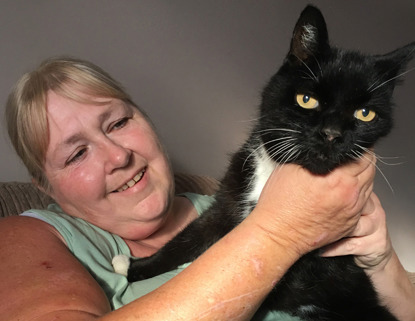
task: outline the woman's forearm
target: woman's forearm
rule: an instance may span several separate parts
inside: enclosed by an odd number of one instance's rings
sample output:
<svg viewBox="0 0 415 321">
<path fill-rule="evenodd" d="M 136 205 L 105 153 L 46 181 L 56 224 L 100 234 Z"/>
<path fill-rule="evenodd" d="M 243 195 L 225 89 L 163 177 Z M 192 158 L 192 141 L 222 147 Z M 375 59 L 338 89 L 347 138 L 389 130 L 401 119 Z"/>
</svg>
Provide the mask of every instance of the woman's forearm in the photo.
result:
<svg viewBox="0 0 415 321">
<path fill-rule="evenodd" d="M 394 251 L 386 266 L 377 271 L 368 273 L 378 293 L 381 300 L 396 317 L 401 321 L 415 321 L 415 286 L 411 283 L 405 270 L 399 260 L 395 252 Z"/>
<path fill-rule="evenodd" d="M 266 296 L 287 270 L 298 258 L 297 254 L 281 244 L 276 243 L 263 229 L 252 223 L 249 217 L 230 233 L 214 245 L 180 274 L 153 292 L 104 317 L 102 320 L 242 320 L 249 320 L 255 312 Z"/>
</svg>

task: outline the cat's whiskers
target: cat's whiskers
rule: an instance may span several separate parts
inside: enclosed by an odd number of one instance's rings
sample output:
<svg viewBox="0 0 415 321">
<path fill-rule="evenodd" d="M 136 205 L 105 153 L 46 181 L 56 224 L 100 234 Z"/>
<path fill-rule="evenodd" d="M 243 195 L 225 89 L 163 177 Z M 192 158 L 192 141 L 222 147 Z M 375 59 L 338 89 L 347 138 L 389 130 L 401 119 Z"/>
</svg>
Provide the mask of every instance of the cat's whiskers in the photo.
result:
<svg viewBox="0 0 415 321">
<path fill-rule="evenodd" d="M 268 152 L 269 152 L 270 156 L 272 159 L 276 159 L 280 163 L 284 163 L 290 160 L 289 154 L 298 150 L 297 145 L 292 142 L 296 140 L 293 137 L 293 139 L 285 141 L 270 148 Z"/>
<path fill-rule="evenodd" d="M 321 76 L 323 77 L 323 71 L 319 62 L 318 59 L 315 58 L 316 61 L 320 71 Z"/>
<path fill-rule="evenodd" d="M 246 162 L 261 149 L 264 148 L 265 148 L 266 145 L 275 143 L 275 142 L 279 141 L 283 141 L 283 142 L 288 139 L 294 139 L 290 136 L 283 136 L 285 137 L 280 137 L 264 143 L 260 144 L 259 145 L 258 147 L 251 151 L 251 152 L 246 158 L 241 169 L 244 170 Z M 277 144 L 278 145 L 282 143 Z"/>
<path fill-rule="evenodd" d="M 294 160 L 300 155 L 301 151 L 301 150 L 298 145 L 295 145 L 293 144 L 289 150 L 285 151 L 278 159 L 278 163 L 281 165 L 285 164 Z M 271 156 L 275 157 L 274 154 Z M 276 154 L 278 152 L 277 150 Z"/>
<path fill-rule="evenodd" d="M 404 75 L 409 72 L 413 71 L 415 68 L 412 68 L 404 72 L 399 75 L 388 80 L 387 80 L 376 87 L 377 88 L 372 89 L 372 87 L 376 85 L 382 78 L 387 72 L 384 72 L 380 78 L 380 79 L 375 81 L 368 89 L 371 92 L 381 87 L 387 83 L 395 79 Z M 412 49 L 406 56 L 403 60 L 403 61 L 409 58 L 410 59 L 415 49 Z M 400 63 L 399 61 L 398 65 Z M 389 72 L 391 70 L 390 68 Z M 396 64 L 395 67 L 397 66 Z"/>
<path fill-rule="evenodd" d="M 355 142 L 355 146 L 356 146 L 365 152 L 376 157 L 377 161 L 378 161 L 385 165 L 392 166 L 401 165 L 405 163 L 403 162 L 394 163 L 386 162 L 385 159 L 398 159 L 401 157 L 389 157 L 381 156 L 378 154 L 369 149 L 362 146 L 356 143 Z"/>
<path fill-rule="evenodd" d="M 318 79 L 314 72 L 312 70 L 303 60 L 296 55 L 294 55 L 308 70 L 311 74 L 311 75 L 306 74 L 313 80 L 318 81 Z"/>
<path fill-rule="evenodd" d="M 288 136 L 284 137 L 280 137 L 262 144 L 251 153 L 248 157 L 254 156 L 255 160 L 254 162 L 258 162 L 262 164 L 261 166 L 255 168 L 263 167 L 259 172 L 257 170 L 249 175 L 247 186 L 247 196 L 243 198 L 242 202 L 245 208 L 252 206 L 254 201 L 256 204 L 258 195 L 258 187 L 262 186 L 265 182 L 260 180 L 268 179 L 268 175 L 271 175 L 270 169 L 276 170 L 280 170 L 279 166 L 293 160 L 302 152 L 297 143 L 293 143 L 297 140 L 293 137 Z M 268 144 L 274 143 L 278 142 L 267 151 L 266 146 Z M 249 212 L 244 212 L 246 216 Z"/>
<path fill-rule="evenodd" d="M 383 172 L 376 163 L 367 157 L 363 152 L 368 153 L 376 157 L 377 159 L 377 154 L 372 151 L 362 146 L 360 146 L 357 144 L 354 145 L 361 149 L 362 149 L 362 152 L 358 150 L 352 150 L 352 152 L 356 157 L 357 158 L 364 158 L 367 160 L 368 160 L 375 166 L 377 170 L 382 176 L 393 194 L 394 194 L 394 190 L 391 184 L 384 173 Z"/>
<path fill-rule="evenodd" d="M 300 78 L 308 80 L 314 80 L 312 81 L 316 80 L 310 75 L 306 72 L 303 71 L 302 73 L 306 76 Z"/>
<path fill-rule="evenodd" d="M 276 168 L 280 164 L 285 163 L 293 159 L 299 155 L 300 151 L 296 148 L 296 144 L 292 142 L 296 141 L 296 138 L 291 136 L 284 136 L 266 142 L 261 144 L 251 152 L 244 162 L 243 167 L 244 169 L 247 160 L 253 156 L 261 158 L 262 152 L 267 154 L 266 158 L 272 160 L 275 164 Z M 255 186 L 256 176 L 252 175 L 248 184 L 248 190 L 251 186 Z M 271 148 L 267 150 L 266 146 L 270 144 L 274 144 Z M 277 155 L 281 155 L 277 157 Z"/>
<path fill-rule="evenodd" d="M 250 122 L 256 123 L 261 120 L 261 119 L 265 117 L 266 116 L 260 115 L 258 115 L 258 116 L 246 119 L 239 120 L 238 122 L 245 123 L 252 123 Z"/>
<path fill-rule="evenodd" d="M 280 170 L 281 170 L 281 166 L 287 163 L 287 162 L 295 160 L 301 153 L 301 146 L 295 145 L 296 146 L 292 145 L 294 146 L 289 150 L 287 151 L 282 155 L 281 154 L 280 160 L 276 163 L 275 170 L 277 171 L 277 175 Z"/>
<path fill-rule="evenodd" d="M 269 153 L 273 153 L 275 155 L 274 149 L 278 149 L 280 151 L 288 148 L 293 144 L 288 141 L 291 141 L 296 139 L 289 136 L 287 137 L 281 137 L 267 142 L 262 144 L 250 153 L 250 154 L 245 160 L 243 165 L 243 169 L 245 167 L 245 163 L 249 160 L 248 159 L 258 152 L 258 150 L 262 149 L 263 147 L 266 151 L 266 145 L 273 144 L 277 142 L 277 141 L 281 141 L 280 142 L 271 147 Z"/>
<path fill-rule="evenodd" d="M 249 155 L 246 158 L 241 169 L 244 170 L 246 162 L 256 153 L 262 148 L 269 144 L 273 144 L 278 141 L 282 141 L 290 139 L 290 140 L 295 139 L 291 135 L 280 137 L 279 137 L 261 144 L 258 144 L 259 146 L 251 151 Z M 258 130 L 253 133 L 255 134 L 262 135 L 265 133 L 279 131 L 291 133 L 299 133 L 301 132 L 293 129 L 285 128 L 270 128 L 268 129 Z M 271 148 L 275 148 L 275 145 L 274 147 Z"/>
<path fill-rule="evenodd" d="M 292 129 L 284 128 L 272 128 L 268 129 L 265 129 L 256 131 L 254 132 L 260 134 L 265 132 L 265 133 L 269 132 L 278 131 L 291 132 L 296 133 L 300 133 L 300 131 Z"/>
<path fill-rule="evenodd" d="M 287 136 L 286 139 L 281 141 L 270 148 L 269 147 L 268 153 L 271 158 L 277 160 L 275 161 L 281 164 L 284 164 L 295 159 L 301 152 L 301 147 L 298 143 L 297 138 Z"/>
<path fill-rule="evenodd" d="M 408 73 L 414 70 L 415 70 L 415 67 L 414 67 L 400 74 L 385 81 L 373 88 L 371 87 L 375 86 L 377 81 L 368 88 L 368 89 L 370 93 L 382 87 L 391 81 L 392 81 L 403 76 Z"/>
<path fill-rule="evenodd" d="M 296 141 L 296 138 L 290 135 L 291 136 L 286 136 L 277 138 L 266 142 L 262 145 L 264 146 L 278 142 L 278 143 L 273 146 L 269 148 L 268 153 L 271 154 L 275 155 L 279 152 L 281 152 L 285 150 L 291 146 L 294 146 L 293 141 Z M 292 132 L 296 132 L 298 131 L 294 131 Z M 273 152 L 277 151 L 276 152 L 276 153 Z"/>
<path fill-rule="evenodd" d="M 313 58 L 317 64 L 318 67 L 320 71 L 321 76 L 323 76 L 323 73 L 322 68 L 319 61 L 318 60 L 313 52 L 311 52 L 311 54 Z"/>
</svg>

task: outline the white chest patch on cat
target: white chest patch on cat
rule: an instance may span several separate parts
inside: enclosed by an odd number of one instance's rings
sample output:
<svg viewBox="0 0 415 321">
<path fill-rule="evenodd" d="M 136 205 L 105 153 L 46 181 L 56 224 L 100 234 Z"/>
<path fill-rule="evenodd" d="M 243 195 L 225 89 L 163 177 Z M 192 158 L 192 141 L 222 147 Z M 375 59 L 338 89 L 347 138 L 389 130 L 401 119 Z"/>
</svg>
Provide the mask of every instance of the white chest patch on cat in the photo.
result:
<svg viewBox="0 0 415 321">
<path fill-rule="evenodd" d="M 276 167 L 277 163 L 270 158 L 267 153 L 263 147 L 262 147 L 256 151 L 253 157 L 255 164 L 255 171 L 252 178 L 249 191 L 246 196 L 246 202 L 256 204 L 263 189 L 268 179 L 273 171 Z M 250 209 L 248 207 L 243 214 L 244 219 L 250 213 Z"/>
</svg>

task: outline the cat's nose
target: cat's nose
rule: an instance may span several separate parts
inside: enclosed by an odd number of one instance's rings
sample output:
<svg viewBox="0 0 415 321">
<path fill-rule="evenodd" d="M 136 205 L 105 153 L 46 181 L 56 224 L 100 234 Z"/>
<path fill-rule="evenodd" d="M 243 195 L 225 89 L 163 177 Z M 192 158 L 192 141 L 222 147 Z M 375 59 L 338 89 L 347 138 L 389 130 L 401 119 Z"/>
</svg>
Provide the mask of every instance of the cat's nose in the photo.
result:
<svg viewBox="0 0 415 321">
<path fill-rule="evenodd" d="M 331 142 L 337 138 L 341 137 L 341 133 L 340 130 L 331 128 L 323 128 L 321 132 L 323 137 L 329 141 Z"/>
</svg>

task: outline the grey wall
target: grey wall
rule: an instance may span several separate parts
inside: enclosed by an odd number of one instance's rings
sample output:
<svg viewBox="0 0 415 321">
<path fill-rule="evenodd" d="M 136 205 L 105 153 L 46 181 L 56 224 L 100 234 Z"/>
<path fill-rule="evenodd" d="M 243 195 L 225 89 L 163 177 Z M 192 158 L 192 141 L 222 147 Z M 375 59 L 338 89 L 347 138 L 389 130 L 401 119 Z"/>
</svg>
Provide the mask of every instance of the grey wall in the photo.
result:
<svg viewBox="0 0 415 321">
<path fill-rule="evenodd" d="M 40 0 L 36 1 L 6 0 L 0 1 L 0 99 L 4 103 L 10 89 L 19 76 L 32 68 L 45 58 L 53 55 L 68 54 L 91 60 L 101 66 L 122 82 L 138 104 L 144 107 L 153 119 L 170 153 L 174 166 L 178 170 L 220 177 L 227 162 L 227 153 L 236 149 L 243 140 L 253 118 L 259 101 L 259 93 L 268 78 L 277 68 L 287 51 L 291 32 L 297 17 L 307 1 L 249 0 L 175 0 L 119 1 L 99 0 Z M 414 183 L 415 151 L 413 135 L 415 72 L 407 74 L 405 84 L 396 91 L 396 130 L 377 148 L 381 156 L 394 156 L 398 159 L 385 159 L 390 163 L 402 163 L 396 166 L 378 165 L 394 189 L 393 193 L 379 173 L 376 188 L 388 213 L 389 225 L 395 246 L 406 268 L 415 271 L 415 200 Z M 326 16 L 332 40 L 338 45 L 375 53 L 384 53 L 415 39 L 415 2 L 411 0 L 322 1 L 314 0 Z M 9 146 L 2 121 L 1 126 L 4 134 L 0 139 L 0 180 L 28 180 L 26 172 Z"/>
</svg>

